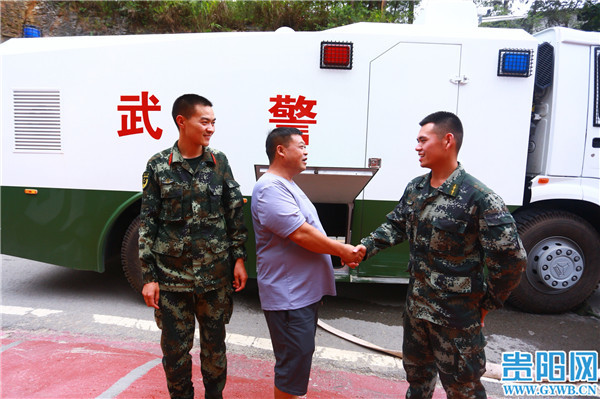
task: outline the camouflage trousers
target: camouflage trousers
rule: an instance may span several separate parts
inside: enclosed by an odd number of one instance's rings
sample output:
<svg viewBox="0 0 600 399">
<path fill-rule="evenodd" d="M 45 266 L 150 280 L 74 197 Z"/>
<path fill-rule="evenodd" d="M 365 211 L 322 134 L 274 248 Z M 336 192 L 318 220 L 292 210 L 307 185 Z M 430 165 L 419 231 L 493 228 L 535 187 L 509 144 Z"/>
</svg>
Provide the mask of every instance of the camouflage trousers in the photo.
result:
<svg viewBox="0 0 600 399">
<path fill-rule="evenodd" d="M 198 319 L 200 335 L 200 356 L 201 370 L 205 392 L 205 398 L 222 398 L 222 392 L 225 386 L 227 373 L 227 364 L 225 340 L 226 335 L 225 326 L 229 321 L 232 311 L 232 291 L 230 287 L 224 287 L 200 294 L 189 292 L 178 292 L 160 291 L 159 309 L 155 311 L 155 318 L 158 326 L 161 330 L 161 346 L 163 354 L 163 366 L 167 380 L 167 384 L 171 398 L 194 398 L 194 392 L 192 377 L 192 359 L 190 352 L 193 346 L 195 327 L 195 319 Z"/>
<path fill-rule="evenodd" d="M 479 379 L 485 373 L 485 339 L 479 327 L 476 331 L 468 331 L 440 326 L 425 320 L 414 318 L 406 310 L 404 314 L 403 363 L 409 384 L 408 390 L 406 394 L 406 398 L 432 398 L 438 374 L 449 399 L 458 398 L 486 398 L 486 392 Z"/>
</svg>

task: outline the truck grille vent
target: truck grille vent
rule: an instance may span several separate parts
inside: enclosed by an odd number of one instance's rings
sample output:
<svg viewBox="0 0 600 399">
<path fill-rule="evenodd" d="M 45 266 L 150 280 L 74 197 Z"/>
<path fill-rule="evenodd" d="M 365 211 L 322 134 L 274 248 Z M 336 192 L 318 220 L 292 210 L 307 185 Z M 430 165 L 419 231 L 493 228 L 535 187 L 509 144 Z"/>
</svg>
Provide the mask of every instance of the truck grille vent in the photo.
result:
<svg viewBox="0 0 600 399">
<path fill-rule="evenodd" d="M 29 152 L 62 153 L 61 138 L 60 107 L 60 92 L 57 90 L 13 90 L 14 110 L 14 126 L 15 152 Z"/>
<path fill-rule="evenodd" d="M 551 86 L 553 82 L 554 62 L 554 49 L 552 45 L 546 42 L 544 42 L 538 46 L 538 52 L 536 68 L 536 74 L 535 85 L 538 90 L 543 90 Z"/>
</svg>

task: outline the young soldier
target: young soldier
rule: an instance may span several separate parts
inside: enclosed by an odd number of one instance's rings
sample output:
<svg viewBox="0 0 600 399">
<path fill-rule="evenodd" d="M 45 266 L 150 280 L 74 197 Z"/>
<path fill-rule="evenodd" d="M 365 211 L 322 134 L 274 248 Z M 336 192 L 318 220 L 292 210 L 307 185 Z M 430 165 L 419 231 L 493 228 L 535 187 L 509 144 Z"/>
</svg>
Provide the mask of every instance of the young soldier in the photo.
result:
<svg viewBox="0 0 600 399">
<path fill-rule="evenodd" d="M 144 283 L 143 294 L 147 306 L 155 308 L 155 318 L 162 332 L 161 345 L 168 388 L 172 398 L 193 398 L 192 361 L 189 353 L 193 345 L 196 317 L 200 327 L 200 359 L 206 398 L 221 398 L 226 381 L 227 363 L 225 351 L 225 327 L 232 313 L 232 290 L 239 291 L 245 287 L 247 276 L 244 264 L 246 253 L 244 246 L 247 236 L 242 213 L 243 198 L 224 154 L 207 146 L 215 130 L 215 118 L 211 102 L 196 94 L 185 94 L 174 102 L 172 115 L 179 132 L 179 139 L 174 145 L 150 158 L 143 176 L 143 190 L 140 231 L 140 256 L 142 263 Z"/>
<path fill-rule="evenodd" d="M 367 259 L 382 250 L 406 240 L 410 242 L 409 282 L 403 326 L 403 362 L 409 384 L 406 398 L 432 398 L 438 372 L 448 398 L 485 398 L 486 394 L 480 379 L 485 370 L 484 337 L 482 333 L 483 320 L 488 311 L 501 307 L 504 301 L 518 284 L 526 263 L 526 254 L 518 235 L 514 220 L 501 198 L 479 181 L 467 173 L 457 159 L 463 136 L 462 124 L 457 116 L 448 112 L 436 112 L 421 120 L 416 149 L 421 166 L 432 170 L 429 174 L 416 178 L 409 183 L 396 208 L 386 216 L 388 220 L 362 241 Z M 484 273 L 484 265 L 489 270 L 487 277 Z"/>
</svg>

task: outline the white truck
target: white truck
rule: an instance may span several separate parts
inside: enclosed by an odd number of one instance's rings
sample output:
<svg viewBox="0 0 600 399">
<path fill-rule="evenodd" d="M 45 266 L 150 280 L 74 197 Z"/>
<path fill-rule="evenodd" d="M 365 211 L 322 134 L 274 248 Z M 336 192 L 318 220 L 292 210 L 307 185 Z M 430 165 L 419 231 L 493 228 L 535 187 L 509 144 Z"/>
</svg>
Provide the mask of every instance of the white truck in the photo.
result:
<svg viewBox="0 0 600 399">
<path fill-rule="evenodd" d="M 528 267 L 510 302 L 530 312 L 562 312 L 576 307 L 592 294 L 600 279 L 600 34 L 557 28 L 533 36 L 521 30 L 481 28 L 470 22 L 452 25 L 438 23 L 396 24 L 359 23 L 318 32 L 294 32 L 286 27 L 275 32 L 186 34 L 12 39 L 0 45 L 1 108 L 1 253 L 78 269 L 102 271 L 120 262 L 133 288 L 142 288 L 137 249 L 142 172 L 149 157 L 174 143 L 178 135 L 169 111 L 175 98 L 184 93 L 198 93 L 212 100 L 218 122 L 211 146 L 226 152 L 247 202 L 246 221 L 250 229 L 248 270 L 254 274 L 254 242 L 248 208 L 253 185 L 268 163 L 264 148 L 266 133 L 275 126 L 292 126 L 304 131 L 309 153 L 309 168 L 297 180 L 316 205 L 328 235 L 353 244 L 377 227 L 398 201 L 408 180 L 427 171 L 420 168 L 414 151 L 420 119 L 439 109 L 457 113 L 465 125 L 465 141 L 458 159 L 467 170 L 501 195 L 512 211 L 528 253 Z M 338 281 L 405 283 L 409 247 L 402 243 L 351 269 L 335 266 Z"/>
</svg>

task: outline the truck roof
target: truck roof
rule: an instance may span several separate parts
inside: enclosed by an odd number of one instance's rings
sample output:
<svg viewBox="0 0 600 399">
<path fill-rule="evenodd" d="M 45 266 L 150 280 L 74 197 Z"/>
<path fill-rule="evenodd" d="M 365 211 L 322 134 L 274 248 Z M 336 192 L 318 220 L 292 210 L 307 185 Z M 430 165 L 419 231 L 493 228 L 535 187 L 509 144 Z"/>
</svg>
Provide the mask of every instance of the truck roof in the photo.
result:
<svg viewBox="0 0 600 399">
<path fill-rule="evenodd" d="M 88 36 L 52 37 L 30 38 L 14 38 L 0 44 L 0 55 L 5 54 L 13 54 L 42 51 L 51 51 L 64 49 L 104 47 L 111 46 L 154 43 L 191 40 L 198 40 L 198 38 L 208 38 L 215 35 L 219 37 L 242 35 L 256 35 L 273 34 L 273 32 L 220 32 L 216 33 L 209 32 L 205 33 L 182 33 L 160 34 L 122 35 Z"/>
<path fill-rule="evenodd" d="M 449 26 L 422 24 L 408 24 L 388 23 L 366 22 L 359 22 L 330 29 L 324 32 L 341 33 L 378 34 L 392 35 L 438 37 L 446 38 L 449 37 L 472 37 L 480 39 L 494 38 L 523 39 L 532 36 L 522 29 L 495 28 L 491 28 L 464 26 Z"/>
<path fill-rule="evenodd" d="M 557 43 L 565 43 L 585 45 L 600 45 L 600 32 L 595 32 L 583 31 L 561 27 L 554 27 L 534 34 L 534 36 L 542 38 L 550 35 Z"/>
<path fill-rule="evenodd" d="M 52 37 L 32 38 L 16 38 L 8 40 L 0 45 L 0 55 L 52 51 L 65 49 L 88 48 L 142 44 L 204 39 L 215 37 L 223 38 L 227 36 L 254 36 L 290 34 L 294 35 L 315 34 L 328 34 L 395 35 L 409 38 L 414 37 L 424 38 L 430 40 L 437 38 L 444 42 L 451 38 L 491 39 L 496 38 L 523 40 L 531 37 L 525 30 L 515 29 L 487 28 L 388 23 L 360 22 L 319 32 L 294 32 L 288 29 L 272 32 L 234 32 L 159 34 L 127 35 L 97 36 Z"/>
</svg>

